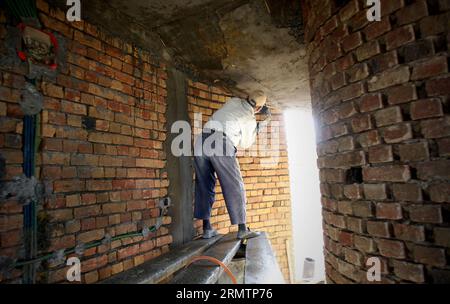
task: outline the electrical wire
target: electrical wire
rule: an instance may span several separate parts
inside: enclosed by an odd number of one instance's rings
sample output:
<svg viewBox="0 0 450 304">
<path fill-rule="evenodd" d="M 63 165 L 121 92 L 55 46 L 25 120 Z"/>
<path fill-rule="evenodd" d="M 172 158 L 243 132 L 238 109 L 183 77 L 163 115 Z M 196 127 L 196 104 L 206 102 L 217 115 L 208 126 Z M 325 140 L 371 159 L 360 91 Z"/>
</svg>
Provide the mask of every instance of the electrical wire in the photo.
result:
<svg viewBox="0 0 450 304">
<path fill-rule="evenodd" d="M 16 262 L 14 266 L 16 267 L 20 267 L 48 260 L 54 257 L 54 253 L 48 253 L 34 259 L 27 260 L 21 261 Z M 111 242 L 121 240 L 126 238 L 143 236 L 143 232 L 131 232 L 112 237 L 110 240 Z M 88 243 L 83 246 L 84 249 L 88 249 L 102 245 L 105 238 L 101 240 Z M 64 250 L 64 255 L 68 255 L 76 252 L 76 247 L 72 247 Z M 156 232 L 158 227 L 153 226 L 149 228 L 149 232 Z"/>
</svg>

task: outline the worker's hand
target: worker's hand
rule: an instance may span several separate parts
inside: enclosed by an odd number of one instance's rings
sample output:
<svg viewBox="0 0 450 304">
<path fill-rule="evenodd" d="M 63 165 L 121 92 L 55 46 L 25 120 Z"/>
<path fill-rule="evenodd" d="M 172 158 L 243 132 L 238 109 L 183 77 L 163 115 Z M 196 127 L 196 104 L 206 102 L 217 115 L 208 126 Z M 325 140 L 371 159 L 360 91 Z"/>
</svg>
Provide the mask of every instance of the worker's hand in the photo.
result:
<svg viewBox="0 0 450 304">
<path fill-rule="evenodd" d="M 266 128 L 268 124 L 269 124 L 271 120 L 271 116 L 269 116 L 271 115 L 267 116 L 264 120 L 257 123 L 257 133 L 259 133 L 262 129 Z"/>
</svg>

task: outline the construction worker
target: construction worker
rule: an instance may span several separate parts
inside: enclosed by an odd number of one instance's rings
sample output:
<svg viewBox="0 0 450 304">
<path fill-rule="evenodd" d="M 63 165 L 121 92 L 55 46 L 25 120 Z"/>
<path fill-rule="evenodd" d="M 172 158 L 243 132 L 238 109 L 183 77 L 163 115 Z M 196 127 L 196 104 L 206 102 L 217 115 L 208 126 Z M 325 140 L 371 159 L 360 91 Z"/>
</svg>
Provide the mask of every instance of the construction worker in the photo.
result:
<svg viewBox="0 0 450 304">
<path fill-rule="evenodd" d="M 203 220 L 203 238 L 207 239 L 215 236 L 219 233 L 211 227 L 210 219 L 212 207 L 215 200 L 216 173 L 220 183 L 232 225 L 238 225 L 237 239 L 244 239 L 257 237 L 259 232 L 250 231 L 246 224 L 246 195 L 238 161 L 236 157 L 237 147 L 247 149 L 256 141 L 256 135 L 270 122 L 270 113 L 265 105 L 267 100 L 265 93 L 261 91 L 255 91 L 245 99 L 235 97 L 228 100 L 220 109 L 216 111 L 205 125 L 202 132 L 196 139 L 194 151 L 194 164 L 196 176 L 195 183 L 195 203 L 194 214 L 195 218 Z M 265 120 L 257 123 L 255 115 L 261 111 L 267 112 Z"/>
</svg>

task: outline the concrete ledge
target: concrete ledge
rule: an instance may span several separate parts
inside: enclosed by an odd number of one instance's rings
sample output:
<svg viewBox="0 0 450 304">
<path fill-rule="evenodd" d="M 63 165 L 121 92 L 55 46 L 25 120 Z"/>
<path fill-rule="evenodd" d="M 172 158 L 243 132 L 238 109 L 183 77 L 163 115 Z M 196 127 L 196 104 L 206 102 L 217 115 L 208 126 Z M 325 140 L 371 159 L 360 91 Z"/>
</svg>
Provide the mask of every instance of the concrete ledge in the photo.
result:
<svg viewBox="0 0 450 304">
<path fill-rule="evenodd" d="M 269 240 L 266 233 L 264 232 L 258 237 L 247 240 L 246 255 L 245 275 L 244 282 L 246 284 L 286 284 L 273 251 Z"/>
<path fill-rule="evenodd" d="M 133 268 L 123 272 L 115 276 L 100 282 L 100 284 L 153 284 L 161 281 L 184 267 L 192 257 L 200 255 L 209 247 L 221 239 L 224 236 L 218 236 L 207 240 L 201 239 L 193 241 L 181 247 L 174 249 L 167 253 Z"/>
</svg>

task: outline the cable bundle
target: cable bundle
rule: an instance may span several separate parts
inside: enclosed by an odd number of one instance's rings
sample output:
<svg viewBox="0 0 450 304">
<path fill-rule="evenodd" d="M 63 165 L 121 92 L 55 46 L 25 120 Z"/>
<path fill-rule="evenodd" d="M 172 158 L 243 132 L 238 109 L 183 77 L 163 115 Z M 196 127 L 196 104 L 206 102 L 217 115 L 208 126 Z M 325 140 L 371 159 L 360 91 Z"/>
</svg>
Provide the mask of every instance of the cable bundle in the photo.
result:
<svg viewBox="0 0 450 304">
<path fill-rule="evenodd" d="M 20 18 L 37 18 L 38 14 L 37 13 L 36 1 L 34 0 L 5 0 L 6 5 L 8 9 L 15 17 Z"/>
</svg>

